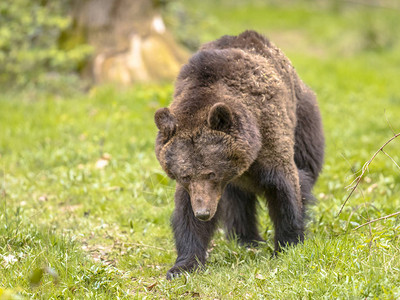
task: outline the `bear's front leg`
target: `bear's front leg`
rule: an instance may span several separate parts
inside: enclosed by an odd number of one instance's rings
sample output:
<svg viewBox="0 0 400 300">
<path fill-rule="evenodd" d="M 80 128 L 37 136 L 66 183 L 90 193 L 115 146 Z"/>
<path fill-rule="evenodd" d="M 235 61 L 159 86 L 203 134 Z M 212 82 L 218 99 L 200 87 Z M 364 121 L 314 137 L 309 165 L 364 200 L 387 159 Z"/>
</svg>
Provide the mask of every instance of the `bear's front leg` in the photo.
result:
<svg viewBox="0 0 400 300">
<path fill-rule="evenodd" d="M 299 188 L 299 180 L 297 172 L 297 169 L 294 164 L 289 168 L 290 172 L 286 172 L 281 169 L 263 169 L 261 172 L 262 182 L 264 186 L 270 216 L 274 224 L 275 232 L 275 252 L 280 251 L 282 247 L 289 245 L 294 245 L 304 240 L 304 227 L 302 203 Z"/>
<path fill-rule="evenodd" d="M 171 279 L 177 276 L 184 271 L 192 271 L 202 267 L 206 260 L 206 253 L 208 244 L 216 227 L 218 215 L 218 210 L 214 217 L 209 221 L 204 222 L 199 220 L 195 217 L 191 206 L 189 193 L 181 186 L 177 183 L 175 195 L 175 208 L 172 220 L 172 226 L 174 234 L 176 247 L 178 256 L 174 265 L 167 273 L 167 279 Z"/>
<path fill-rule="evenodd" d="M 242 189 L 232 184 L 228 184 L 222 197 L 221 206 L 221 212 L 223 215 L 226 231 L 226 235 L 228 239 L 237 238 L 239 243 L 239 244 L 247 246 L 257 246 L 259 242 L 264 242 L 259 233 L 257 226 L 256 213 L 257 199 L 255 194 Z"/>
</svg>

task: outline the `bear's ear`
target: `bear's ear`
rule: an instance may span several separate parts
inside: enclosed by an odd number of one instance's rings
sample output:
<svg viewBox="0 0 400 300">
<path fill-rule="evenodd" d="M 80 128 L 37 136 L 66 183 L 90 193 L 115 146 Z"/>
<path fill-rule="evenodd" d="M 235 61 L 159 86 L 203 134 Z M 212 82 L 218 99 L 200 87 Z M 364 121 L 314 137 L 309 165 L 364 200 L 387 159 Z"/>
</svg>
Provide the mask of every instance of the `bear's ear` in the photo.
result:
<svg viewBox="0 0 400 300">
<path fill-rule="evenodd" d="M 208 115 L 208 126 L 212 129 L 225 132 L 229 131 L 229 130 L 233 124 L 233 116 L 231 110 L 225 103 L 219 102 L 215 104 L 211 107 L 211 108 Z"/>
<path fill-rule="evenodd" d="M 176 128 L 176 119 L 172 113 L 170 112 L 169 108 L 161 108 L 156 111 L 154 119 L 155 119 L 155 123 L 156 125 L 163 137 L 165 142 L 169 140 L 175 134 Z"/>
</svg>

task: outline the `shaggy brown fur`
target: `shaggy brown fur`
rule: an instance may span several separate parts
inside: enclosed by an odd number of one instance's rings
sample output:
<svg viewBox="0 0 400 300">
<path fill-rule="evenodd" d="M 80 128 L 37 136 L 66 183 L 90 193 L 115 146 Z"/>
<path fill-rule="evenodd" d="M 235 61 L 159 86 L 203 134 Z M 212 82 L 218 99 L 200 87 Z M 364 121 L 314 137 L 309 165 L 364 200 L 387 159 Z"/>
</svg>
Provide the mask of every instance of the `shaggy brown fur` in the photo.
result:
<svg viewBox="0 0 400 300">
<path fill-rule="evenodd" d="M 176 180 L 175 209 L 172 222 L 178 255 L 175 265 L 166 275 L 171 278 L 185 270 L 190 271 L 205 263 L 207 247 L 220 216 L 224 219 L 227 236 L 238 238 L 239 242 L 245 244 L 262 241 L 257 229 L 256 214 L 256 193 L 266 197 L 270 215 L 275 227 L 275 251 L 288 244 L 295 244 L 304 239 L 304 223 L 305 205 L 311 197 L 311 190 L 322 167 L 324 142 L 319 110 L 314 94 L 299 78 L 290 62 L 283 53 L 264 37 L 253 31 L 247 31 L 237 36 L 225 36 L 202 47 L 182 69 L 177 79 L 174 100 L 169 108 L 162 108 L 155 113 L 155 121 L 159 131 L 156 142 L 156 155 L 162 167 L 170 177 Z"/>
</svg>

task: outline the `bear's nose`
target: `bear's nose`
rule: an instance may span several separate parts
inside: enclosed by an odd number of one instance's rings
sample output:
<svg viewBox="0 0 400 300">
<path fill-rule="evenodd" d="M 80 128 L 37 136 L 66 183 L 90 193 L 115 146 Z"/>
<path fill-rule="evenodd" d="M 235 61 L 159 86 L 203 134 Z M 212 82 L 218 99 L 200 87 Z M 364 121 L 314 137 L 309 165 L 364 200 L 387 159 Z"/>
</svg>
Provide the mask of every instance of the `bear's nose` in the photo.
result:
<svg viewBox="0 0 400 300">
<path fill-rule="evenodd" d="M 200 220 L 205 221 L 209 220 L 210 216 L 210 211 L 205 209 L 201 210 L 199 210 L 195 212 L 195 217 Z"/>
</svg>

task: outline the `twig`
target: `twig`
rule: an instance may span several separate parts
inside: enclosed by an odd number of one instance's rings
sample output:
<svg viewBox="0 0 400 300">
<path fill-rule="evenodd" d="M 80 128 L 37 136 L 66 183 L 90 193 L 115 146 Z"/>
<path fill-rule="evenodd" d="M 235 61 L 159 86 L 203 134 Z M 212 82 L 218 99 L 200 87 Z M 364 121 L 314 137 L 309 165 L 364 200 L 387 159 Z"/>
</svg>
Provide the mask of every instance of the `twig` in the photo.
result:
<svg viewBox="0 0 400 300">
<path fill-rule="evenodd" d="M 340 210 L 337 215 L 337 217 L 340 215 L 344 207 L 348 201 L 349 199 L 357 188 L 361 180 L 368 168 L 372 161 L 373 161 L 380 151 L 384 152 L 383 149 L 388 144 L 399 136 L 400 136 L 400 132 L 396 134 L 382 145 L 368 161 L 363 165 L 361 174 L 356 178 L 353 181 L 347 188 L 347 189 L 351 189 L 350 193 L 347 197 Z"/>
<path fill-rule="evenodd" d="M 394 213 L 386 216 L 375 219 L 358 226 L 359 227 L 357 227 L 352 230 L 356 230 L 360 228 L 375 222 L 386 219 L 392 217 L 397 216 L 395 215 L 400 215 L 400 211 L 395 213 Z"/>
<path fill-rule="evenodd" d="M 395 130 L 393 128 L 391 123 L 388 118 L 386 114 L 386 108 L 384 111 L 385 118 L 387 123 L 393 134 L 394 135 L 396 134 Z"/>
<path fill-rule="evenodd" d="M 392 160 L 392 161 L 397 167 L 398 168 L 400 169 L 400 167 L 394 159 L 387 153 L 382 149 L 382 152 Z"/>
</svg>

